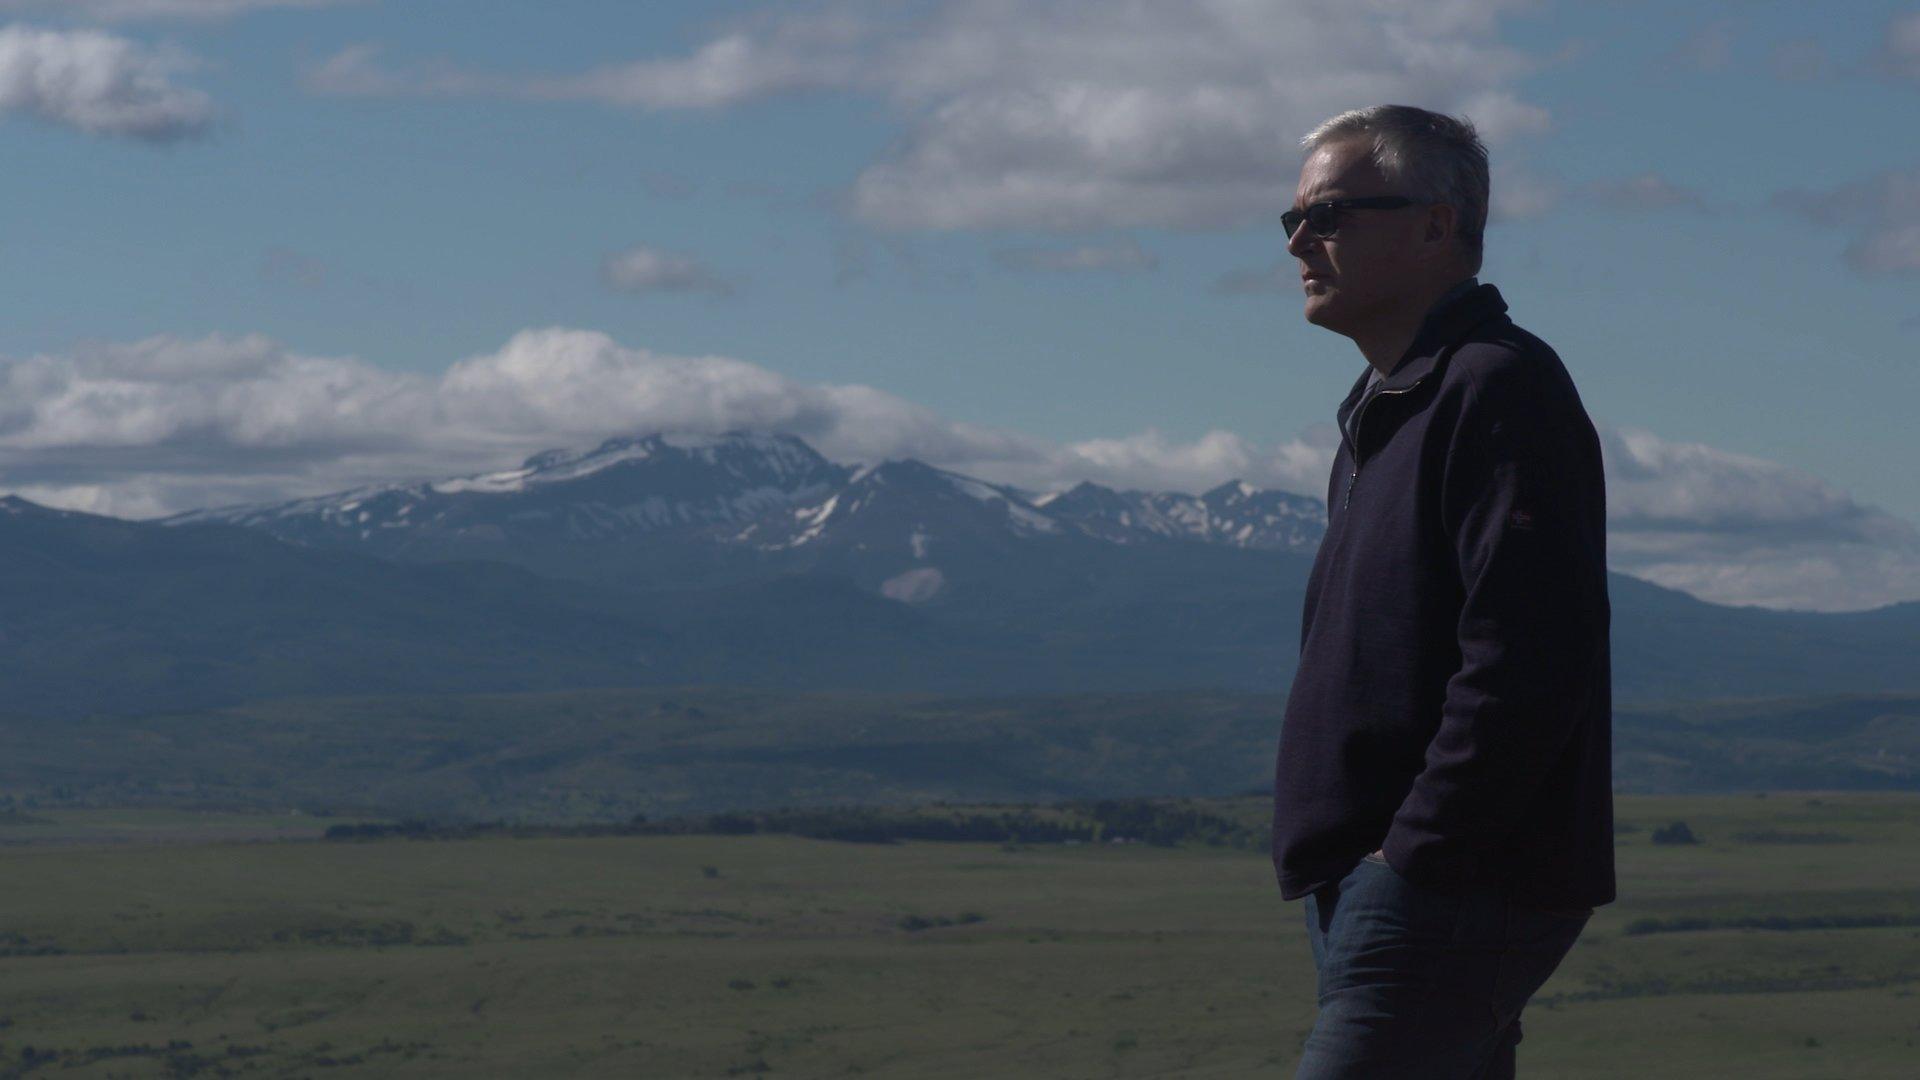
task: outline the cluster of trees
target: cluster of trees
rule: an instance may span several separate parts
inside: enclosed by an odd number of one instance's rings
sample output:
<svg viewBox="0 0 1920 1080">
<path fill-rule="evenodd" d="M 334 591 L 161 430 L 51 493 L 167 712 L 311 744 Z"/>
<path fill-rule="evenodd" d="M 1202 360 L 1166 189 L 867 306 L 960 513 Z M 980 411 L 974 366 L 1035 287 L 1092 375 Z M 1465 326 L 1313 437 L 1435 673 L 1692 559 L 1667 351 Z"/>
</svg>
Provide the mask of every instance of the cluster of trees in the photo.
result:
<svg viewBox="0 0 1920 1080">
<path fill-rule="evenodd" d="M 863 806 L 726 812 L 677 818 L 650 824 L 642 817 L 634 819 L 639 831 L 656 834 L 739 834 L 769 833 L 866 843 L 892 843 L 911 840 L 964 842 L 1057 843 L 1139 842 L 1168 847 L 1191 843 L 1253 849 L 1269 844 L 1270 834 L 1177 799 L 1126 798 L 1056 804 L 1045 817 L 1033 806 L 995 812 L 944 811 L 939 804 L 923 809 L 894 809 Z"/>
<path fill-rule="evenodd" d="M 909 932 L 916 932 L 937 927 L 969 924 L 984 921 L 986 917 L 978 912 L 969 911 L 953 916 L 940 915 L 930 918 L 916 914 L 911 914 L 900 919 L 897 924 L 900 928 Z"/>
<path fill-rule="evenodd" d="M 443 840 L 495 835 L 522 837 L 637 835 L 743 835 L 763 833 L 860 843 L 895 843 L 906 841 L 1024 843 L 1063 843 L 1138 842 L 1168 847 L 1191 843 L 1258 850 L 1270 842 L 1270 834 L 1179 799 L 1126 798 L 1071 802 L 1043 808 L 1023 806 L 995 811 L 949 809 L 937 803 L 929 807 L 897 808 L 866 806 L 788 808 L 689 815 L 651 822 L 642 814 L 621 825 L 510 825 L 501 821 L 466 824 L 438 824 L 416 818 L 390 823 L 337 824 L 325 830 L 324 839 L 338 841 L 394 839 Z"/>
<path fill-rule="evenodd" d="M 1667 826 L 1654 829 L 1650 838 L 1653 844 L 1689 844 L 1700 843 L 1699 839 L 1683 821 L 1676 821 Z"/>
<path fill-rule="evenodd" d="M 1920 926 L 1920 915 L 1909 913 L 1865 913 L 1797 916 L 1775 915 L 1737 916 L 1685 916 L 1662 919 L 1646 918 L 1633 920 L 1623 931 L 1630 935 L 1722 929 L 1757 929 L 1783 931 L 1819 929 Z"/>
<path fill-rule="evenodd" d="M 634 831 L 650 834 L 708 834 L 735 835 L 765 833 L 864 843 L 895 843 L 908 840 L 965 842 L 1040 843 L 1069 841 L 1091 842 L 1097 838 L 1094 823 L 1044 819 L 1030 808 L 994 814 L 976 813 L 960 816 L 939 816 L 918 812 L 859 806 L 840 808 L 780 809 L 752 812 L 726 812 L 672 819 L 652 824 L 636 818 Z"/>
</svg>

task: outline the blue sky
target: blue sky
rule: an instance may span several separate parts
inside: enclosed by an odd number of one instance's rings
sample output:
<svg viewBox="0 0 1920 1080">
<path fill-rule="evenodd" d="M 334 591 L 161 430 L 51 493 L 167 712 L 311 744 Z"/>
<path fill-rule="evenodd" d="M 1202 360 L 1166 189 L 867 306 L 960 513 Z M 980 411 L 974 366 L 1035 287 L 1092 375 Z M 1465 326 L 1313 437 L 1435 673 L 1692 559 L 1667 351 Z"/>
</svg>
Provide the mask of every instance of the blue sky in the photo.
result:
<svg viewBox="0 0 1920 1080">
<path fill-rule="evenodd" d="M 1496 167 L 1486 266 L 1518 322 L 1556 346 L 1608 440 L 1616 566 L 1721 601 L 1839 609 L 1920 597 L 1920 442 L 1909 419 L 1920 385 L 1920 6 L 1910 3 L 1193 2 L 673 3 L 323 0 L 0 0 L 0 270 L 8 287 L 0 354 L 0 486 L 49 502 L 135 516 L 414 475 L 483 471 L 533 451 L 651 426 L 786 428 L 840 460 L 909 456 L 1038 489 L 1079 480 L 1198 491 L 1228 478 L 1321 493 L 1334 409 L 1363 364 L 1352 343 L 1305 324 L 1275 216 L 1292 198 L 1299 135 L 1335 110 L 1392 100 L 1468 115 L 1483 129 Z"/>
</svg>

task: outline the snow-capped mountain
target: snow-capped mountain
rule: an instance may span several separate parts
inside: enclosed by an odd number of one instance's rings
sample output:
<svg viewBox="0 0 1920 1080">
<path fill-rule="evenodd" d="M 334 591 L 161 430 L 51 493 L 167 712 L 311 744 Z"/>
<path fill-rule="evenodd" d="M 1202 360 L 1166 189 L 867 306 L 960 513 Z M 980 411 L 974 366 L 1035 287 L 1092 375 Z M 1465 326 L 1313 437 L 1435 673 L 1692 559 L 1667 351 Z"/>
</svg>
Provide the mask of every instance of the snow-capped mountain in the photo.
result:
<svg viewBox="0 0 1920 1080">
<path fill-rule="evenodd" d="M 993 484 L 908 458 L 860 466 L 844 486 L 823 498 L 766 516 L 728 539 L 807 571 L 842 573 L 887 598 L 920 604 L 948 593 L 953 581 L 1045 575 L 1060 543 L 1088 542 L 1075 530 L 1035 508 L 1028 493 L 1003 485 Z"/>
<path fill-rule="evenodd" d="M 1088 482 L 1049 496 L 985 481 L 909 458 L 856 465 L 834 464 L 796 436 L 734 431 L 715 436 L 670 432 L 610 439 L 590 451 L 547 451 L 528 458 L 518 469 L 435 481 L 386 484 L 278 504 L 197 511 L 166 519 L 168 525 L 214 523 L 255 528 L 300 545 L 346 549 L 413 561 L 484 559 L 512 562 L 549 575 L 652 588 L 682 588 L 758 580 L 789 573 L 842 573 L 869 591 L 915 604 L 951 595 L 962 582 L 1000 595 L 1064 584 L 1089 571 L 1088 548 L 1144 551 L 1186 543 L 1260 551 L 1311 553 L 1324 530 L 1325 514 L 1317 500 L 1231 481 L 1198 496 L 1173 492 L 1118 492 Z"/>
<path fill-rule="evenodd" d="M 1127 545 L 1175 538 L 1263 550 L 1312 551 L 1325 527 L 1325 512 L 1315 499 L 1229 481 L 1198 496 L 1175 492 L 1116 491 L 1086 481 L 1065 492 L 1038 495 L 904 458 L 854 467 L 832 463 L 796 436 L 737 431 L 719 435 L 667 433 L 611 439 L 588 451 L 553 450 L 534 455 L 513 470 L 433 481 L 384 484 L 282 503 L 192 511 L 165 520 L 167 524 L 222 523 L 258 528 L 300 543 L 368 547 L 387 554 L 417 553 L 421 545 L 491 543 L 516 540 L 600 541 L 671 532 L 771 553 L 806 546 L 863 545 L 870 549 L 902 548 L 923 559 L 933 545 L 1081 535 Z"/>
<path fill-rule="evenodd" d="M 78 512 L 64 510 L 40 505 L 15 495 L 0 496 L 0 514 L 15 518 L 40 520 L 55 519 L 69 519 L 81 516 Z"/>
<path fill-rule="evenodd" d="M 1234 483 L 1190 499 L 1081 486 L 1050 499 L 907 460 L 846 469 L 773 446 L 776 462 L 722 464 L 758 437 L 693 443 L 670 436 L 606 444 L 587 454 L 538 455 L 520 470 L 435 484 L 399 485 L 226 515 L 255 525 L 168 526 L 44 508 L 14 496 L 0 498 L 0 717 L 194 709 L 287 695 L 406 694 L 685 684 L 982 694 L 1229 688 L 1282 692 L 1292 671 L 1310 556 L 1260 546 L 1262 533 L 1295 523 Z M 1642 701 L 1747 694 L 1864 694 L 1913 690 L 1911 655 L 1920 604 L 1837 616 L 1723 608 L 1617 574 L 1611 576 L 1617 693 Z M 561 495 L 596 490 L 605 509 L 658 499 L 686 513 L 592 516 Z M 427 527 L 442 511 L 470 534 L 489 523 L 505 538 L 489 549 L 447 541 L 455 526 Z M 773 486 L 790 500 L 753 516 L 752 503 L 720 499 L 720 484 L 736 494 Z M 673 498 L 639 481 L 648 463 L 692 481 Z M 403 557 L 381 557 L 373 542 L 411 536 Z M 570 540 L 562 525 L 623 523 Z M 293 545 L 269 534 L 277 527 L 318 538 Z"/>
<path fill-rule="evenodd" d="M 823 498 L 795 507 L 787 514 L 770 514 L 732 536 L 731 540 L 771 551 L 812 544 L 824 547 L 867 544 L 877 548 L 898 547 L 924 559 L 938 536 L 940 542 L 996 543 L 1006 538 L 1064 535 L 1066 528 L 1051 516 L 1040 511 L 1018 489 L 988 483 L 909 458 L 859 467 L 842 487 Z"/>
<path fill-rule="evenodd" d="M 300 543 L 370 547 L 384 554 L 425 554 L 421 547 L 483 547 L 515 542 L 602 541 L 656 534 L 693 533 L 724 526 L 723 535 L 765 515 L 837 490 L 853 470 L 828 461 L 794 436 L 733 432 L 718 436 L 669 433 L 610 439 L 589 451 L 550 450 L 530 457 L 517 469 L 438 481 L 385 484 L 278 504 L 194 511 L 166 519 L 167 524 L 222 523 L 254 527 Z"/>
<path fill-rule="evenodd" d="M 1035 500 L 1037 506 L 1053 517 L 1075 526 L 1087 534 L 1120 543 L 1137 543 L 1150 538 L 1188 539 L 1252 549 L 1310 552 L 1316 548 L 1328 524 L 1324 507 L 1318 500 L 1279 491 L 1257 489 L 1239 480 L 1228 481 L 1197 496 L 1174 492 L 1119 491 L 1089 482 Z"/>
</svg>

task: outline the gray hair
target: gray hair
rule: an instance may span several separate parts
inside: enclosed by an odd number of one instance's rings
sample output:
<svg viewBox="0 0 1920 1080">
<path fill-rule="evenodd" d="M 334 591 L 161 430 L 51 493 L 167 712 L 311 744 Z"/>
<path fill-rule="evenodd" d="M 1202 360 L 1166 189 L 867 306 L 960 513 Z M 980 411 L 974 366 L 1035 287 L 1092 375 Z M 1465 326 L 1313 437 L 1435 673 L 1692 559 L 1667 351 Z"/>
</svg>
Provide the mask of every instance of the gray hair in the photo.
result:
<svg viewBox="0 0 1920 1080">
<path fill-rule="evenodd" d="M 1326 143 L 1351 138 L 1370 139 L 1370 156 L 1375 168 L 1412 198 L 1451 205 L 1456 211 L 1456 236 L 1470 272 L 1477 274 L 1481 265 L 1490 187 L 1488 153 L 1471 121 L 1410 106 L 1388 104 L 1346 111 L 1325 121 L 1301 140 L 1308 155 Z"/>
</svg>

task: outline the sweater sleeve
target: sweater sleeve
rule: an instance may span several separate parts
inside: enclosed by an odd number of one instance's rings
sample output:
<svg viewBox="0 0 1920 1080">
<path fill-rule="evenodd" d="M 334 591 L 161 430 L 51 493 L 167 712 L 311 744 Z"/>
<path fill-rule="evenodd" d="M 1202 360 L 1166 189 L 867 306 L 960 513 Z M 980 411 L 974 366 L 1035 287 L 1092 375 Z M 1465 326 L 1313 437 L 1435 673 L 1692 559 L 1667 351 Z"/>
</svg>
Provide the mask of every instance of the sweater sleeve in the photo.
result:
<svg viewBox="0 0 1920 1080">
<path fill-rule="evenodd" d="M 1471 885 L 1530 809 L 1551 766 L 1596 707 L 1595 680 L 1605 680 L 1609 608 L 1606 592 L 1604 482 L 1597 437 L 1570 384 L 1549 378 L 1522 353 L 1477 375 L 1461 410 L 1445 463 L 1440 512 L 1457 560 L 1461 602 L 1457 625 L 1459 667 L 1447 681 L 1438 727 L 1382 846 L 1389 864 L 1408 879 L 1449 892 Z"/>
</svg>

